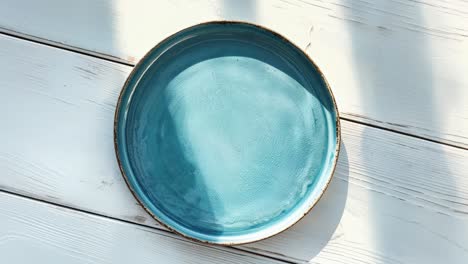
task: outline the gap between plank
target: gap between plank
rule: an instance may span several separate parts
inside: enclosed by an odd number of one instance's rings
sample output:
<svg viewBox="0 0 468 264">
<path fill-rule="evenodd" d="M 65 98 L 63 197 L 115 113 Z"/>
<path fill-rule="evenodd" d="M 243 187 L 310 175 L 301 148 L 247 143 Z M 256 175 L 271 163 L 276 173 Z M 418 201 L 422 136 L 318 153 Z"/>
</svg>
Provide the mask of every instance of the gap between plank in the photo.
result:
<svg viewBox="0 0 468 264">
<path fill-rule="evenodd" d="M 40 203 L 47 204 L 67 209 L 68 210 L 85 214 L 95 216 L 95 217 L 108 219 L 119 222 L 151 229 L 161 232 L 157 234 L 170 238 L 175 239 L 186 242 L 193 243 L 193 241 L 187 240 L 172 232 L 168 230 L 158 228 L 122 219 L 117 218 L 110 216 L 73 207 L 66 205 L 44 200 L 40 198 L 34 197 L 19 193 L 16 193 L 8 190 L 0 189 L 0 192 L 3 193 L 14 196 Z M 253 255 L 274 260 L 290 264 L 295 264 L 296 262 L 291 261 L 284 259 L 278 258 L 273 256 L 267 255 L 244 249 L 230 246 L 215 245 L 211 245 L 195 242 L 199 245 L 219 249 L 219 250 L 235 254 L 240 254 L 234 251 L 238 251 L 245 253 Z M 233 250 L 233 251 L 227 251 L 223 249 L 224 247 Z"/>
<path fill-rule="evenodd" d="M 85 49 L 83 49 L 72 46 L 54 41 L 49 40 L 7 29 L 0 27 L 0 34 L 30 42 L 51 47 L 53 48 L 60 49 L 99 59 L 107 61 L 132 67 L 134 67 L 136 64 L 128 62 L 122 59 L 104 54 Z M 343 120 L 387 131 L 415 138 L 422 140 L 444 145 L 464 150 L 468 150 L 468 147 L 460 146 L 453 144 L 422 136 L 417 135 L 402 131 L 365 122 L 341 116 L 339 120 Z"/>
<path fill-rule="evenodd" d="M 354 123 L 367 126 L 378 129 L 387 131 L 406 136 L 414 138 L 421 140 L 439 144 L 455 148 L 464 150 L 468 150 L 468 147 L 460 146 L 453 144 L 445 142 L 440 141 L 433 139 L 417 135 L 402 131 L 397 130 L 390 128 L 380 126 L 373 124 L 367 123 L 360 121 L 341 116 L 339 120 L 343 120 Z"/>
<path fill-rule="evenodd" d="M 0 28 L 0 34 L 30 42 L 43 45 L 54 48 L 65 50 L 70 52 L 74 52 L 83 55 L 93 57 L 99 59 L 105 60 L 111 62 L 133 67 L 136 65 L 131 63 L 130 63 L 120 58 L 89 50 L 76 47 L 62 43 L 41 38 L 11 30 L 1 27 Z"/>
</svg>

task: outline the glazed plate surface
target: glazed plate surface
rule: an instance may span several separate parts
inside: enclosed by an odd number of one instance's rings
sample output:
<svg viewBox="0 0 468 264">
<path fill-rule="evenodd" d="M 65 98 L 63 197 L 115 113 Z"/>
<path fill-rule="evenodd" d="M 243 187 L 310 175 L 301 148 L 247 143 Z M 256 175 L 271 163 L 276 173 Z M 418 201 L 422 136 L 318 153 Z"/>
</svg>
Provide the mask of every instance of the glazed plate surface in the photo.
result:
<svg viewBox="0 0 468 264">
<path fill-rule="evenodd" d="M 116 112 L 115 129 L 116 152 L 122 172 L 130 188 L 141 204 L 160 222 L 183 235 L 202 241 L 221 244 L 236 244 L 256 241 L 278 233 L 295 223 L 317 202 L 331 179 L 339 149 L 339 128 L 338 115 L 331 91 L 319 70 L 302 51 L 280 36 L 268 30 L 250 24 L 229 22 L 212 22 L 195 26 L 176 33 L 152 49 L 133 70 L 122 91 Z"/>
</svg>

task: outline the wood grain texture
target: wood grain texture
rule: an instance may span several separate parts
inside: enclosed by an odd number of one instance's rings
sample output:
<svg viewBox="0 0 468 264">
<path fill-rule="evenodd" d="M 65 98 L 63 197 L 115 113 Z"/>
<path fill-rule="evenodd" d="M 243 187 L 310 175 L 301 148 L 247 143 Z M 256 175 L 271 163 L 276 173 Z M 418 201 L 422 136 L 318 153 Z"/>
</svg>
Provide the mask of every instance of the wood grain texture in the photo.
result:
<svg viewBox="0 0 468 264">
<path fill-rule="evenodd" d="M 4 263 L 114 263 L 255 263 L 281 263 L 281 262 L 224 247 L 211 247 L 191 242 L 167 232 L 117 221 L 102 217 L 93 216 L 88 214 L 0 192 L 0 255 Z"/>
<path fill-rule="evenodd" d="M 463 150 L 345 121 L 342 124 L 343 144 L 336 173 L 325 195 L 309 215 L 287 231 L 264 241 L 241 246 L 238 248 L 261 254 L 296 262 L 334 263 L 465 263 L 468 256 L 468 152 Z M 126 66 L 13 38 L 0 36 L 0 70 L 2 74 L 0 81 L 0 119 L 4 128 L 0 130 L 0 189 L 106 216 L 133 222 L 161 229 L 144 211 L 132 196 L 119 172 L 114 153 L 112 131 L 114 110 L 119 91 L 131 67 Z"/>
<path fill-rule="evenodd" d="M 49 0 L 42 1 L 22 0 L 5 0 L 0 2 L 0 31 L 5 32 L 131 64 L 136 63 L 142 55 L 157 43 L 169 35 L 181 29 L 197 23 L 219 19 L 241 20 L 260 24 L 283 34 L 309 53 L 323 70 L 332 85 L 343 117 L 461 147 L 468 148 L 468 77 L 465 73 L 468 68 L 468 2 L 461 0 L 448 1 L 434 0 L 379 0 L 375 1 L 355 0 L 264 0 L 252 1 L 218 0 L 193 1 L 143 0 L 137 2 L 129 0 L 77 1 Z"/>
</svg>

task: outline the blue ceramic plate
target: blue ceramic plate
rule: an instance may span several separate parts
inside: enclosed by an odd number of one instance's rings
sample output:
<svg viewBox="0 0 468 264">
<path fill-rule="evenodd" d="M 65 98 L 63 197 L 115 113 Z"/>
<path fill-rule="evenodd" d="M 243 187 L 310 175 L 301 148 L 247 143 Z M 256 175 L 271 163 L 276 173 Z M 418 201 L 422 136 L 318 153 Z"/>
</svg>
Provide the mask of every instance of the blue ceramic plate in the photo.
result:
<svg viewBox="0 0 468 264">
<path fill-rule="evenodd" d="M 327 187 L 335 167 L 340 143 L 338 115 L 332 94 L 322 74 L 310 59 L 299 49 L 281 36 L 266 29 L 250 24 L 234 22 L 210 22 L 185 29 L 167 38 L 150 51 L 133 70 L 122 91 L 116 112 L 115 125 L 115 147 L 121 170 L 131 190 L 146 210 L 165 226 L 183 235 L 200 241 L 221 244 L 239 244 L 259 240 L 283 231 L 304 216 L 314 205 Z"/>
</svg>

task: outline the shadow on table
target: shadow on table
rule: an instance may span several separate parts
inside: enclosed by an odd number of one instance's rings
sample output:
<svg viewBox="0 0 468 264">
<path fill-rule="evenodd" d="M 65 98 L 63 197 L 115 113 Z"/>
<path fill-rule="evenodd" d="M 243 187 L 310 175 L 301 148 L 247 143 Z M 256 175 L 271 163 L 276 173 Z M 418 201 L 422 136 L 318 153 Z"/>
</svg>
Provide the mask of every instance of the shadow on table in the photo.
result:
<svg viewBox="0 0 468 264">
<path fill-rule="evenodd" d="M 221 12 L 222 19 L 240 20 L 252 22 L 256 21 L 257 16 L 256 13 L 257 12 L 256 7 L 257 4 L 255 0 L 220 0 Z"/>
<path fill-rule="evenodd" d="M 436 92 L 446 88 L 438 86 L 434 80 L 433 66 L 435 62 L 431 46 L 434 37 L 421 30 L 413 30 L 407 27 L 399 27 L 404 17 L 410 20 L 409 25 L 422 28 L 431 28 L 424 16 L 422 4 L 408 5 L 399 2 L 378 0 L 372 2 L 372 9 L 377 10 L 385 10 L 385 13 L 361 12 L 364 8 L 356 2 L 349 3 L 350 7 L 344 11 L 344 16 L 353 19 L 359 18 L 362 23 L 347 23 L 354 64 L 361 66 L 352 68 L 361 89 L 360 97 L 365 115 L 380 121 L 398 124 L 403 130 L 426 123 L 444 124 L 436 110 L 443 102 Z M 410 256 L 435 256 L 438 249 L 430 240 L 438 238 L 432 233 L 426 241 L 421 241 L 427 233 L 411 226 L 406 227 L 398 221 L 391 220 L 391 217 L 403 216 L 406 221 L 417 221 L 424 207 L 415 205 L 411 194 L 408 201 L 401 200 L 407 190 L 430 194 L 433 190 L 418 189 L 425 187 L 410 185 L 416 181 L 409 176 L 414 175 L 414 168 L 409 167 L 400 169 L 396 175 L 389 175 L 389 178 L 375 180 L 387 180 L 397 184 L 406 184 L 408 189 L 394 199 L 386 199 L 386 204 L 384 204 L 382 195 L 374 194 L 368 203 L 369 231 L 372 236 L 374 250 L 368 254 L 375 256 L 393 256 L 395 261 L 408 261 Z M 458 190 L 443 152 L 445 148 L 438 144 L 428 143 L 431 150 L 441 154 L 437 164 L 427 164 L 431 171 L 440 171 L 445 177 L 446 190 Z M 362 134 L 364 139 L 361 144 L 362 163 L 375 164 L 384 157 L 377 157 L 366 148 L 366 136 L 376 129 L 365 126 Z M 402 157 L 389 153 L 385 158 L 388 168 Z M 398 100 L 404 97 L 414 98 L 414 104 L 419 110 L 412 112 L 406 102 Z M 449 238 L 455 236 L 452 229 L 447 229 L 446 233 L 439 235 Z M 394 184 L 389 184 L 384 187 L 373 187 L 378 190 L 382 188 L 397 189 Z M 423 227 L 428 230 L 438 229 L 435 225 Z M 423 133 L 421 129 L 414 129 L 412 133 Z M 426 176 L 426 172 L 419 168 L 421 175 Z M 457 95 L 453 94 L 451 98 L 456 99 Z M 419 111 L 423 106 L 426 111 Z M 376 176 L 371 173 L 369 177 Z M 410 205 L 413 209 L 407 209 Z"/>
</svg>

